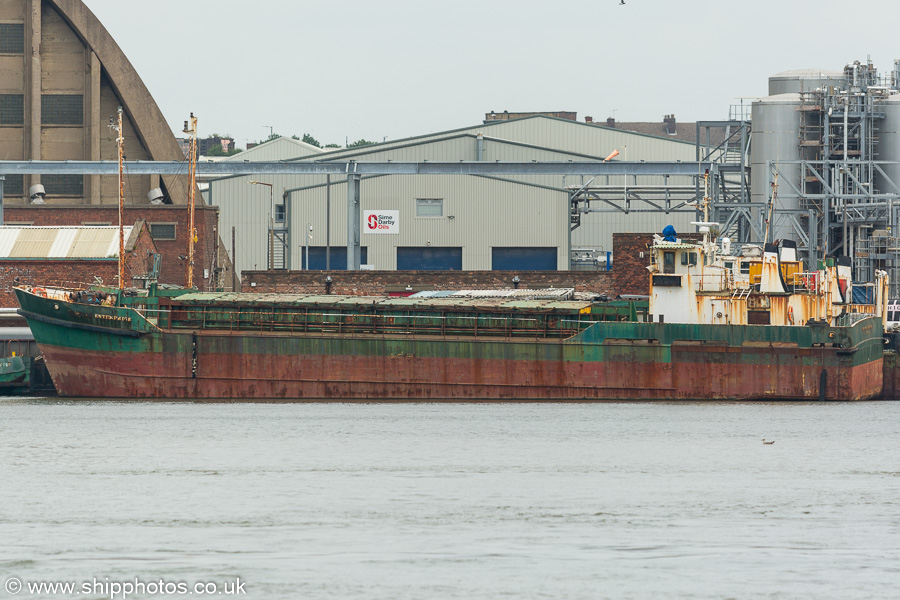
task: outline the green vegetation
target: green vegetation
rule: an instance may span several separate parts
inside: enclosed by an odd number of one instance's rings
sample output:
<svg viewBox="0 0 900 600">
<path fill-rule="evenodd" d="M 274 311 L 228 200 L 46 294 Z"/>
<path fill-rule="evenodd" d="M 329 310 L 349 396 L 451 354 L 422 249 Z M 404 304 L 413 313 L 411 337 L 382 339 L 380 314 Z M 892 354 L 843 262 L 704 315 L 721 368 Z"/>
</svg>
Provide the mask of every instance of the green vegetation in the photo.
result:
<svg viewBox="0 0 900 600">
<path fill-rule="evenodd" d="M 207 156 L 231 156 L 238 153 L 242 152 L 242 150 L 238 148 L 234 147 L 227 152 L 222 149 L 221 145 L 217 145 L 219 146 L 214 146 L 208 149 Z"/>
<path fill-rule="evenodd" d="M 345 147 L 336 143 L 330 143 L 323 146 L 318 140 L 308 133 L 304 133 L 301 137 L 297 135 L 291 135 L 291 139 L 298 140 L 316 147 L 328 149 L 339 148 Z M 346 148 L 357 148 L 376 144 L 377 142 L 371 141 L 363 138 L 349 144 Z M 262 144 L 282 136 L 278 134 L 271 134 L 268 139 L 260 141 L 258 144 Z"/>
<path fill-rule="evenodd" d="M 321 148 L 322 147 L 320 143 L 314 137 L 307 133 L 304 133 L 301 141 L 308 144 Z M 296 136 L 295 137 L 296 140 Z"/>
</svg>

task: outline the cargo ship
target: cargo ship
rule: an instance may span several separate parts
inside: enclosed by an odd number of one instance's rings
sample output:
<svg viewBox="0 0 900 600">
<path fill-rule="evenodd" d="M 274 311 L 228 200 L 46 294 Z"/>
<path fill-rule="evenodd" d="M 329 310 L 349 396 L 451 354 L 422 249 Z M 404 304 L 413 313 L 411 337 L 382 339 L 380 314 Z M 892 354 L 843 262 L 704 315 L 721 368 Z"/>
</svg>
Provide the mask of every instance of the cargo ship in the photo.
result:
<svg viewBox="0 0 900 600">
<path fill-rule="evenodd" d="M 28 321 L 61 396 L 84 397 L 268 400 L 611 400 L 646 399 L 734 400 L 779 399 L 858 400 L 876 398 L 881 391 L 886 276 L 879 271 L 874 304 L 853 305 L 848 266 L 842 260 L 826 259 L 814 272 L 804 272 L 791 244 L 769 245 L 733 257 L 708 234 L 699 244 L 659 239 L 652 245 L 650 295 L 644 302 L 583 300 L 542 294 L 483 297 L 459 296 L 416 298 L 361 296 L 217 293 L 183 289 L 123 289 L 96 287 L 83 291 L 22 286 L 15 289 L 21 313 Z"/>
<path fill-rule="evenodd" d="M 873 305 L 853 305 L 849 269 L 843 260 L 823 260 L 815 272 L 804 272 L 790 243 L 743 249 L 741 256 L 732 256 L 726 239 L 716 240 L 716 223 L 708 223 L 705 203 L 701 243 L 684 243 L 668 231 L 651 245 L 650 292 L 647 302 L 580 300 L 554 292 L 481 298 L 465 297 L 401 298 L 356 296 L 216 293 L 192 290 L 194 235 L 189 235 L 185 289 L 164 289 L 149 280 L 147 289 L 126 289 L 124 281 L 122 163 L 121 108 L 118 125 L 120 177 L 120 242 L 118 287 L 80 290 L 21 286 L 14 291 L 61 397 L 252 400 L 572 400 L 685 399 L 718 400 L 787 399 L 858 400 L 874 398 L 881 392 L 886 274 L 878 271 Z M 196 165 L 196 117 L 184 127 L 191 136 L 191 164 Z M 193 207 L 194 167 L 190 168 L 190 203 Z"/>
</svg>

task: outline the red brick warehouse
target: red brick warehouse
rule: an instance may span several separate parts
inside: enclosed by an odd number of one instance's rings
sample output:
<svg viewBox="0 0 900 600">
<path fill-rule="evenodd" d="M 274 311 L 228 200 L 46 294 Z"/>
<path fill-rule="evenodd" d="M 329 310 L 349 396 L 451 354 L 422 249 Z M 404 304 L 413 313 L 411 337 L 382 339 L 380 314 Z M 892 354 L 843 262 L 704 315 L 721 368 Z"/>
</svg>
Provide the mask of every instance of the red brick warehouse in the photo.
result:
<svg viewBox="0 0 900 600">
<path fill-rule="evenodd" d="M 8 227 L 0 231 L 6 253 L 0 260 L 0 308 L 17 308 L 18 304 L 12 290 L 16 286 L 56 287 L 79 288 L 99 280 L 108 285 L 116 285 L 118 277 L 118 227 L 88 228 L 77 230 L 71 227 Z M 138 221 L 128 226 L 125 247 L 125 270 L 126 286 L 142 285 L 142 277 L 151 272 L 157 249 L 143 221 Z"/>
<path fill-rule="evenodd" d="M 186 206 L 166 205 L 126 206 L 124 213 L 124 224 L 132 224 L 138 220 L 144 220 L 162 257 L 159 282 L 167 284 L 184 285 L 186 280 L 186 262 L 182 257 L 187 256 L 189 211 Z M 118 207 L 113 205 L 28 205 L 4 207 L 4 225 L 62 226 L 118 225 Z M 216 249 L 217 241 L 218 207 L 198 205 L 195 209 L 195 226 L 197 233 L 195 248 L 194 281 L 199 290 L 213 289 L 214 259 L 225 259 L 224 253 L 217 257 Z"/>
</svg>

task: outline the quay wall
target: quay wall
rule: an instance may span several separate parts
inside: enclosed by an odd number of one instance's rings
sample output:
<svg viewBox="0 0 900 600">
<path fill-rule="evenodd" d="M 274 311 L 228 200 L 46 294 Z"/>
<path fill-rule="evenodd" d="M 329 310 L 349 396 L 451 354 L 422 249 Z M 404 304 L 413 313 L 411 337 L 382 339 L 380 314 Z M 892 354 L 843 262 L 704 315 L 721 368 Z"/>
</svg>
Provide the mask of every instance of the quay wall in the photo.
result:
<svg viewBox="0 0 900 600">
<path fill-rule="evenodd" d="M 900 400 L 900 355 L 895 351 L 885 351 L 883 361 L 883 383 L 882 392 L 880 398 L 884 400 Z"/>
<path fill-rule="evenodd" d="M 653 240 L 653 233 L 618 233 L 613 236 L 613 262 L 611 271 L 461 271 L 242 271 L 243 291 L 263 293 L 324 293 L 356 295 L 404 295 L 427 290 L 494 289 L 511 289 L 515 287 L 514 277 L 519 277 L 519 288 L 572 288 L 580 292 L 604 293 L 612 297 L 623 294 L 647 295 L 649 290 L 649 271 L 650 257 L 649 246 Z M 687 234 L 681 239 L 698 239 L 695 234 Z M 331 277 L 330 289 L 326 284 L 326 277 Z"/>
</svg>

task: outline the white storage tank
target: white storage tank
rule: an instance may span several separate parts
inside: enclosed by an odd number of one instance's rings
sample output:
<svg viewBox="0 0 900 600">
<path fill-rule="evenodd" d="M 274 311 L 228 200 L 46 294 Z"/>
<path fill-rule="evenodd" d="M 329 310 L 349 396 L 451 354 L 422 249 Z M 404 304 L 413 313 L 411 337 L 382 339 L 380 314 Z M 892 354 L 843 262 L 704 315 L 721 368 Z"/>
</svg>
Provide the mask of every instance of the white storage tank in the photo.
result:
<svg viewBox="0 0 900 600">
<path fill-rule="evenodd" d="M 841 87 L 846 87 L 846 78 L 843 71 L 819 69 L 801 69 L 786 71 L 769 77 L 769 95 L 773 96 L 788 93 L 798 93 L 806 91 L 814 91 L 819 88 L 825 89 L 830 86 Z"/>
<path fill-rule="evenodd" d="M 885 99 L 881 104 L 885 116 L 880 125 L 878 153 L 878 161 L 900 161 L 900 95 L 892 95 Z M 880 165 L 884 172 L 894 185 L 887 182 L 880 174 L 876 173 L 876 188 L 879 193 L 900 193 L 895 186 L 900 186 L 900 165 Z"/>
<path fill-rule="evenodd" d="M 799 93 L 786 93 L 760 99 L 752 104 L 751 118 L 752 122 L 752 141 L 750 157 L 751 169 L 751 202 L 766 203 L 770 195 L 769 161 L 782 163 L 779 168 L 778 191 L 770 239 L 799 239 L 791 221 L 784 213 L 779 214 L 779 209 L 799 209 L 799 200 L 790 185 L 800 189 L 800 164 L 785 165 L 784 161 L 800 161 L 799 137 L 800 115 L 799 108 L 801 101 Z"/>
</svg>

